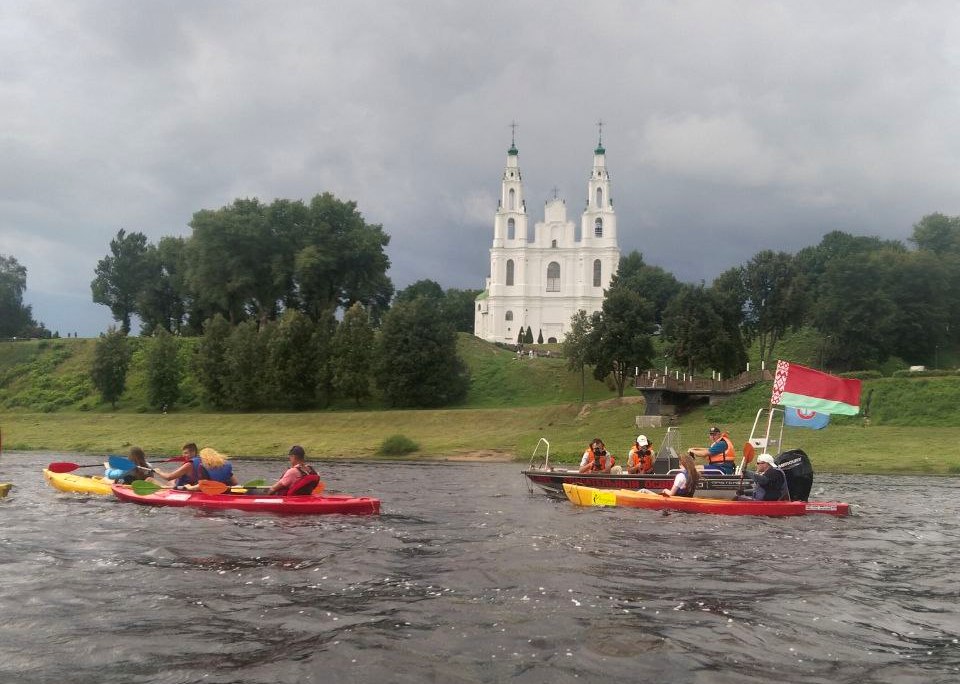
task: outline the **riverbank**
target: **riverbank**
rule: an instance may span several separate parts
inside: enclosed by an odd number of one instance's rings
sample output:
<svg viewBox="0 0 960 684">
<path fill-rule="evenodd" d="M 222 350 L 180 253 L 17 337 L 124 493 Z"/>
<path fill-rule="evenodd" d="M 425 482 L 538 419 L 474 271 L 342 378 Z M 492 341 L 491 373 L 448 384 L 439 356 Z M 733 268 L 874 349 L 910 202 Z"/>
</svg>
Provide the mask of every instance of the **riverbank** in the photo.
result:
<svg viewBox="0 0 960 684">
<path fill-rule="evenodd" d="M 101 413 L 5 414 L 0 421 L 4 450 L 105 454 L 126 452 L 130 445 L 139 445 L 152 457 L 177 455 L 183 443 L 190 441 L 213 446 L 234 457 L 283 458 L 292 444 L 302 444 L 312 459 L 395 459 L 398 455 L 377 453 L 386 437 L 402 434 L 420 447 L 404 459 L 429 461 L 528 461 L 541 436 L 550 441 L 552 462 L 575 463 L 587 442 L 600 435 L 618 458 L 624 456 L 637 431 L 634 422 L 639 406 L 632 400 L 611 400 L 588 405 L 570 404 L 540 407 L 414 411 L 357 411 L 280 414 L 212 414 L 184 413 L 155 414 Z M 786 448 L 803 448 L 821 473 L 960 475 L 960 427 L 922 427 L 833 425 L 824 430 L 787 429 L 784 439 Z M 709 420 L 700 412 L 694 412 L 680 423 L 683 448 L 704 444 Z M 724 424 L 739 447 L 749 435 L 752 421 Z M 662 442 L 665 428 L 643 429 L 655 446 Z"/>
</svg>

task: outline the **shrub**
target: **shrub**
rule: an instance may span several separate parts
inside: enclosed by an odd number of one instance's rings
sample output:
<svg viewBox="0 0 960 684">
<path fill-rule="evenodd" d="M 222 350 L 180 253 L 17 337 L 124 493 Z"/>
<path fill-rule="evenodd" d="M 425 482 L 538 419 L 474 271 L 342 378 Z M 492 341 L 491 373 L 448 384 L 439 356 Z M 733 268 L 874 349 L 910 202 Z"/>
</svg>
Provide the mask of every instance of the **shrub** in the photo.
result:
<svg viewBox="0 0 960 684">
<path fill-rule="evenodd" d="M 379 456 L 400 456 L 415 452 L 419 450 L 420 446 L 402 434 L 397 434 L 388 437 L 382 442 L 377 452 Z"/>
</svg>

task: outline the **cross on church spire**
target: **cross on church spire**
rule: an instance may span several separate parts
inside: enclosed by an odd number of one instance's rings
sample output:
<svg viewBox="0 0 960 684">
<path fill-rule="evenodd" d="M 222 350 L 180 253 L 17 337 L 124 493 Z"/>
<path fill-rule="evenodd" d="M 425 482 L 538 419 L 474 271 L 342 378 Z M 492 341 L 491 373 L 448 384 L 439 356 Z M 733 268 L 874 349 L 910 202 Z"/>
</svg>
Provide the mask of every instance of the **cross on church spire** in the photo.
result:
<svg viewBox="0 0 960 684">
<path fill-rule="evenodd" d="M 554 199 L 557 199 L 558 197 L 558 187 L 554 185 L 553 190 Z"/>
<path fill-rule="evenodd" d="M 596 154 L 604 154 L 605 152 L 602 141 L 602 129 L 604 124 L 602 120 L 598 120 L 597 124 L 598 128 L 598 143 L 597 147 L 595 151 Z"/>
<path fill-rule="evenodd" d="M 511 131 L 511 147 L 515 146 L 515 135 L 516 129 L 519 125 L 513 120 L 510 125 Z"/>
</svg>

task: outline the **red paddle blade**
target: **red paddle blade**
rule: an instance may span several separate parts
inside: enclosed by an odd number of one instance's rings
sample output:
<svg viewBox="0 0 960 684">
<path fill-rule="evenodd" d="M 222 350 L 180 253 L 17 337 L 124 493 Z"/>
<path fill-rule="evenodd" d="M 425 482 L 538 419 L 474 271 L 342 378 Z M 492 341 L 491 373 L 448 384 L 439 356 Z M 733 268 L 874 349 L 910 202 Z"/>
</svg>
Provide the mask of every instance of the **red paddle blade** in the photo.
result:
<svg viewBox="0 0 960 684">
<path fill-rule="evenodd" d="M 326 484 L 321 480 L 316 486 L 311 493 L 312 496 L 321 496 L 325 490 Z"/>
<path fill-rule="evenodd" d="M 743 453 L 743 464 L 744 466 L 750 463 L 754 460 L 755 456 L 755 448 L 751 442 L 747 442 L 744 446 Z"/>
<path fill-rule="evenodd" d="M 69 462 L 53 462 L 48 465 L 47 469 L 55 473 L 67 473 L 72 472 L 82 467 L 81 465 Z"/>
</svg>

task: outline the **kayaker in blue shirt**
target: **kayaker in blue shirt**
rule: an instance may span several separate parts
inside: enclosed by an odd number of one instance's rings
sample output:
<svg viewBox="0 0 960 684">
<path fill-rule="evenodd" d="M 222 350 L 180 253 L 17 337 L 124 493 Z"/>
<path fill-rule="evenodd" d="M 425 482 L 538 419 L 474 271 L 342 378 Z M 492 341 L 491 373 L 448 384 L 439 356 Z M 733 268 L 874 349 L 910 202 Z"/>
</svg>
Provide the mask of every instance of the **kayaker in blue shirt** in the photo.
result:
<svg viewBox="0 0 960 684">
<path fill-rule="evenodd" d="M 232 465 L 225 455 L 221 454 L 214 449 L 208 447 L 201 450 L 199 454 L 173 471 L 168 473 L 154 468 L 154 474 L 167 480 L 176 480 L 175 487 L 195 487 L 200 480 L 211 480 L 233 486 L 239 484 L 232 470 Z"/>
<path fill-rule="evenodd" d="M 139 480 L 147 480 L 150 473 L 150 466 L 146 460 L 144 451 L 140 447 L 134 446 L 129 449 L 128 458 L 135 466 L 129 470 L 124 470 L 117 468 L 111 468 L 109 463 L 105 463 L 105 477 L 119 484 L 130 484 L 134 481 Z"/>
</svg>

